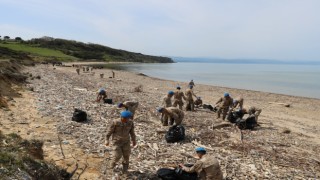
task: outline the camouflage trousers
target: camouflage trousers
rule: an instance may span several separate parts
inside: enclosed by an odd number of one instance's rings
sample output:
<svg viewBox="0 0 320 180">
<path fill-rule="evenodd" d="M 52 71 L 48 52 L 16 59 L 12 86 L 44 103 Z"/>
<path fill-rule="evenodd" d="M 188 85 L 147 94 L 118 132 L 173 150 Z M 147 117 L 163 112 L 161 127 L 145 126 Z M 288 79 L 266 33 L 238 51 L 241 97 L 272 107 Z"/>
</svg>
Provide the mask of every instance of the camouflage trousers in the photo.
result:
<svg viewBox="0 0 320 180">
<path fill-rule="evenodd" d="M 222 112 L 222 119 L 225 120 L 227 114 L 229 109 L 229 107 L 219 107 L 217 113 L 217 118 L 219 119 Z"/>
<path fill-rule="evenodd" d="M 184 103 L 182 101 L 178 100 L 174 100 L 173 105 L 171 106 L 176 107 L 178 106 L 176 105 L 179 105 L 179 109 L 182 110 L 182 107 Z"/>
<path fill-rule="evenodd" d="M 123 164 L 123 172 L 127 172 L 129 165 L 129 159 L 131 151 L 130 142 L 126 142 L 126 143 L 117 144 L 113 144 L 112 153 L 112 155 L 108 170 L 109 170 L 110 173 L 112 173 L 114 168 L 119 160 L 123 157 L 122 166 Z"/>
<path fill-rule="evenodd" d="M 189 99 L 191 100 L 187 100 L 186 103 L 186 111 L 194 111 L 194 103 L 193 99 Z"/>
</svg>

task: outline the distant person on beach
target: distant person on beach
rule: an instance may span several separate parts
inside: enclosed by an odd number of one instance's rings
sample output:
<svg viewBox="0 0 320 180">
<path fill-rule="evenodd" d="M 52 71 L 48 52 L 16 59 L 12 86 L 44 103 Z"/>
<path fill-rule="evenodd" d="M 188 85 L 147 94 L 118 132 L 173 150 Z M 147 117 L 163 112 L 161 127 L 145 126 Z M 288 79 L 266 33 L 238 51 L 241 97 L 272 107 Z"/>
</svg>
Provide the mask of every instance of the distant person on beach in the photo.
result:
<svg viewBox="0 0 320 180">
<path fill-rule="evenodd" d="M 80 73 L 80 69 L 78 68 L 76 68 L 76 71 L 79 76 Z"/>
<path fill-rule="evenodd" d="M 258 123 L 258 117 L 261 113 L 262 111 L 263 110 L 254 106 L 250 106 L 249 108 L 243 108 L 242 111 L 244 114 L 249 114 L 249 116 L 254 116 L 257 123 Z"/>
<path fill-rule="evenodd" d="M 244 99 L 240 96 L 241 97 L 236 97 L 238 98 L 234 99 L 233 104 L 233 108 L 238 108 L 239 106 L 240 111 L 243 107 Z"/>
<path fill-rule="evenodd" d="M 189 83 L 189 86 L 195 86 L 194 81 L 192 79 Z"/>
<path fill-rule="evenodd" d="M 202 97 L 197 97 L 197 98 L 194 103 L 195 107 L 201 107 L 203 103 L 202 99 L 200 98 Z"/>
<path fill-rule="evenodd" d="M 216 104 L 218 108 L 217 114 L 217 118 L 219 119 L 222 112 L 222 118 L 224 121 L 229 110 L 229 108 L 232 108 L 233 106 L 233 100 L 230 96 L 229 93 L 224 93 L 224 96 L 219 99 L 216 103 Z"/>
<path fill-rule="evenodd" d="M 130 101 L 126 101 L 122 103 L 120 103 L 118 104 L 118 108 L 125 108 L 126 110 L 131 112 L 132 114 L 132 119 L 134 118 L 135 112 L 138 107 L 139 103 L 139 102 Z"/>
<path fill-rule="evenodd" d="M 172 102 L 171 100 L 174 94 L 174 93 L 173 91 L 169 91 L 167 95 L 163 98 L 162 106 L 166 108 L 168 107 L 172 107 Z M 168 119 L 167 115 L 166 114 L 162 114 L 161 119 L 161 123 L 162 121 L 162 119 Z"/>
<path fill-rule="evenodd" d="M 129 160 L 131 152 L 130 141 L 130 136 L 132 142 L 133 148 L 136 144 L 136 137 L 134 129 L 134 122 L 130 119 L 132 115 L 132 113 L 128 111 L 123 111 L 120 115 L 121 117 L 118 121 L 118 119 L 113 121 L 109 127 L 107 132 L 106 139 L 106 146 L 110 146 L 110 142 L 109 140 L 112 135 L 112 154 L 109 166 L 107 170 L 107 174 L 110 176 L 114 176 L 114 169 L 116 165 L 116 164 L 123 156 L 123 160 L 122 163 L 123 167 L 122 171 L 126 176 L 128 171 L 129 165 Z"/>
<path fill-rule="evenodd" d="M 102 100 L 106 99 L 107 97 L 107 95 L 105 89 L 101 88 L 98 90 L 97 100 L 95 101 L 100 102 Z"/>
<path fill-rule="evenodd" d="M 174 92 L 174 96 L 173 107 L 177 107 L 177 105 L 179 105 L 179 109 L 182 110 L 182 108 L 183 104 L 184 104 L 182 99 L 186 100 L 186 98 L 184 94 L 181 90 L 181 87 L 179 86 L 177 86 L 177 90 Z"/>
<path fill-rule="evenodd" d="M 181 110 L 175 107 L 163 108 L 164 107 L 158 109 L 159 114 L 160 113 L 162 113 L 163 117 L 167 117 L 162 119 L 161 119 L 163 126 L 168 126 L 168 120 L 170 120 L 169 125 L 173 125 L 175 121 L 176 126 L 181 124 L 183 119 L 184 119 L 184 112 Z"/>
<path fill-rule="evenodd" d="M 112 78 L 115 78 L 115 73 L 116 72 L 112 71 Z"/>
<path fill-rule="evenodd" d="M 182 169 L 188 173 L 191 173 L 196 172 L 200 178 L 202 180 L 222 180 L 223 178 L 223 174 L 220 167 L 218 160 L 212 156 L 206 154 L 206 149 L 202 147 L 198 147 L 195 149 L 197 158 L 198 159 L 195 164 L 191 167 L 187 167 L 182 164 L 179 165 Z"/>
<path fill-rule="evenodd" d="M 189 89 L 187 89 L 185 94 L 186 96 L 186 111 L 194 111 L 194 104 L 193 95 L 196 99 L 197 97 L 192 90 L 193 88 L 193 86 L 191 85 L 189 85 Z"/>
</svg>

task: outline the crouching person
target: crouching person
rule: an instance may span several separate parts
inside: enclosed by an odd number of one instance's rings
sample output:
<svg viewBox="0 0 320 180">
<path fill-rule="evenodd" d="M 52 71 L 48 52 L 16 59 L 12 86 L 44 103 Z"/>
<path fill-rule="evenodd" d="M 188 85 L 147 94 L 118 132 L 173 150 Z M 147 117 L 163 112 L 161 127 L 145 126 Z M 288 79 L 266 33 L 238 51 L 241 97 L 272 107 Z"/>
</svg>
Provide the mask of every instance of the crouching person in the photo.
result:
<svg viewBox="0 0 320 180">
<path fill-rule="evenodd" d="M 189 173 L 197 172 L 198 176 L 199 176 L 200 180 L 222 180 L 223 178 L 222 172 L 220 168 L 220 166 L 218 160 L 211 156 L 207 155 L 206 156 L 206 152 L 205 148 L 201 147 L 199 147 L 195 149 L 197 158 L 199 158 L 195 164 L 191 167 L 187 167 L 182 164 L 179 165 L 182 169 L 183 170 Z"/>
<path fill-rule="evenodd" d="M 109 146 L 109 140 L 112 135 L 112 155 L 110 163 L 107 172 L 109 176 L 113 176 L 114 169 L 116 165 L 116 164 L 123 156 L 122 166 L 123 164 L 123 169 L 122 171 L 124 175 L 127 175 L 127 173 L 129 166 L 129 159 L 131 151 L 130 142 L 130 135 L 131 137 L 132 145 L 135 146 L 136 144 L 136 137 L 134 129 L 134 124 L 132 120 L 130 120 L 132 116 L 132 113 L 128 111 L 125 111 L 121 112 L 121 118 L 118 120 L 114 120 L 110 126 L 107 132 L 106 141 L 106 146 Z"/>
</svg>

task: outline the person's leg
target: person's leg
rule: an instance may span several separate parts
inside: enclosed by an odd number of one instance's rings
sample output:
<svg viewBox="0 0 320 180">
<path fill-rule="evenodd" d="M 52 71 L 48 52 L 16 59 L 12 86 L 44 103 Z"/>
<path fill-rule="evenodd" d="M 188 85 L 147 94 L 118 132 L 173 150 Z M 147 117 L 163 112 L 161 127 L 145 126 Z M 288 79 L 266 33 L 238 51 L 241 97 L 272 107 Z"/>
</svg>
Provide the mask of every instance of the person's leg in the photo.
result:
<svg viewBox="0 0 320 180">
<path fill-rule="evenodd" d="M 114 167 L 115 167 L 117 162 L 119 161 L 122 156 L 123 155 L 121 146 L 117 145 L 113 145 L 113 149 L 111 158 L 107 174 L 111 176 L 113 175 Z"/>
<path fill-rule="evenodd" d="M 123 163 L 122 161 L 123 169 L 123 173 L 127 173 L 129 166 L 129 160 L 131 151 L 130 142 L 129 142 L 125 144 L 122 149 L 123 157 Z"/>
</svg>

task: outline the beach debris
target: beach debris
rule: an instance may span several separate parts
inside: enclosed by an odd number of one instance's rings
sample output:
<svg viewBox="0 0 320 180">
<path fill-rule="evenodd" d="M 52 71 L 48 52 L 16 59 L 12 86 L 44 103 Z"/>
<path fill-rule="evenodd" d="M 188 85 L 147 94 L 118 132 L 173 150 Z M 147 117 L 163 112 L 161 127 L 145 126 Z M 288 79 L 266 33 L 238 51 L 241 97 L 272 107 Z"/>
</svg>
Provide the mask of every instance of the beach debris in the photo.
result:
<svg viewBox="0 0 320 180">
<path fill-rule="evenodd" d="M 290 107 L 290 104 L 278 102 L 268 102 L 269 104 L 273 104 L 280 105 L 286 107 Z"/>
<path fill-rule="evenodd" d="M 214 118 L 212 112 L 208 110 L 193 112 L 186 112 L 183 124 L 185 128 L 185 140 L 174 143 L 166 143 L 165 134 L 170 127 L 163 127 L 155 110 L 161 103 L 161 97 L 163 96 L 162 87 L 149 85 L 142 92 L 142 85 L 155 81 L 142 76 L 135 76 L 131 78 L 124 78 L 132 74 L 119 72 L 119 76 L 124 80 L 108 80 L 108 98 L 112 98 L 116 102 L 122 102 L 126 100 L 134 100 L 139 101 L 140 105 L 136 112 L 135 126 L 137 145 L 132 151 L 130 158 L 129 179 L 156 179 L 156 171 L 160 168 L 175 168 L 177 164 L 187 162 L 194 163 L 196 159 L 186 154 L 194 152 L 194 148 L 200 146 L 206 148 L 209 154 L 213 155 L 219 160 L 225 179 L 320 179 L 319 144 L 313 143 L 300 134 L 292 132 L 288 134 L 273 128 L 271 124 L 264 123 L 256 131 L 245 130 L 241 131 L 230 124 Z M 96 163 L 99 168 L 101 179 L 111 179 L 104 174 L 110 155 L 111 147 L 105 147 L 106 129 L 114 119 L 119 118 L 120 109 L 111 104 L 99 103 L 95 102 L 96 89 L 105 86 L 106 82 L 101 80 L 99 76 L 91 76 L 77 75 L 71 67 L 68 74 L 67 67 L 58 67 L 56 71 L 49 70 L 42 66 L 36 66 L 36 68 L 29 67 L 25 70 L 41 75 L 41 79 L 32 82 L 26 87 L 34 87 L 34 92 L 30 92 L 36 99 L 36 108 L 43 117 L 53 117 L 57 123 L 56 127 L 58 134 L 62 156 L 65 147 L 69 146 L 68 142 L 78 146 L 84 154 L 80 158 L 85 158 L 88 154 L 93 155 L 100 160 Z M 90 115 L 90 120 L 85 123 L 79 123 L 71 121 L 75 108 L 80 109 Z M 138 94 L 131 88 L 141 86 Z M 97 74 L 107 71 L 96 69 Z M 60 68 L 66 69 L 60 72 Z M 94 168 L 89 166 L 85 169 Z"/>
</svg>

